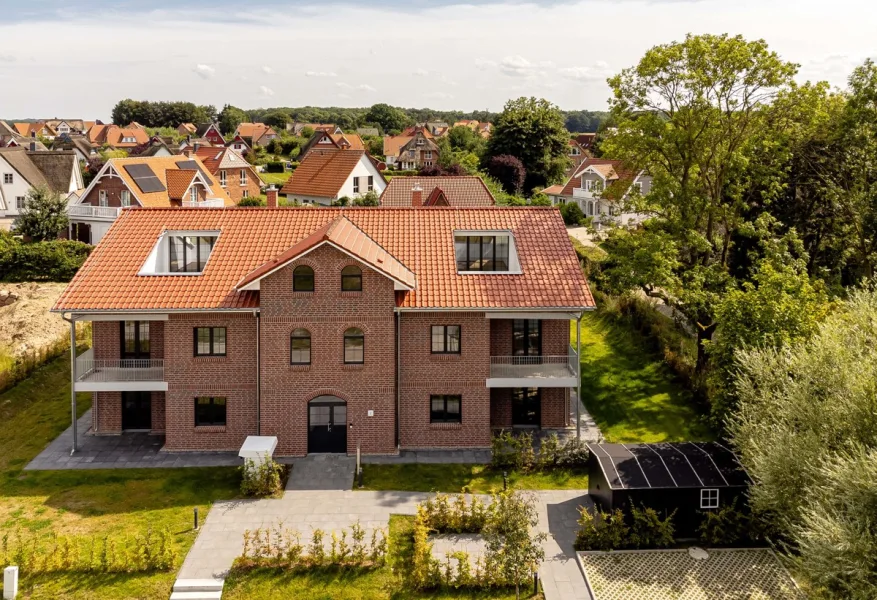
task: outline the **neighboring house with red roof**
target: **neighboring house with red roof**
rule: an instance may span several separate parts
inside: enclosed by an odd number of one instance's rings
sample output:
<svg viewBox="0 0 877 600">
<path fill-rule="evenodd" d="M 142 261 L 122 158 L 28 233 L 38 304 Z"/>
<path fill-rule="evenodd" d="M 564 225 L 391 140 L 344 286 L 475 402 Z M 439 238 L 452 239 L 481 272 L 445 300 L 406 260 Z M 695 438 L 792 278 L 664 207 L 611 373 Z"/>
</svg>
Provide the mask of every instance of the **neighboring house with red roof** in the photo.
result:
<svg viewBox="0 0 877 600">
<path fill-rule="evenodd" d="M 82 194 L 67 207 L 71 225 L 69 238 L 95 244 L 100 241 L 113 223 L 125 209 L 137 207 L 179 207 L 220 208 L 235 205 L 227 192 L 197 156 L 172 155 L 119 158 L 109 159 Z"/>
<path fill-rule="evenodd" d="M 375 162 L 364 150 L 343 150 L 335 148 L 308 153 L 280 190 L 280 194 L 285 196 L 288 202 L 328 206 L 344 196 L 352 200 L 373 191 L 379 196 L 385 189 L 387 182 L 379 171 Z"/>
<path fill-rule="evenodd" d="M 220 186 L 227 192 L 233 202 L 237 204 L 244 198 L 259 197 L 263 183 L 256 169 L 245 160 L 243 156 L 230 147 L 201 147 L 193 152 L 204 164 L 208 171 L 218 181 Z"/>
<path fill-rule="evenodd" d="M 211 122 L 209 123 L 203 123 L 198 125 L 195 131 L 191 134 L 193 138 L 203 138 L 208 140 L 213 146 L 225 145 L 225 140 L 219 129 L 217 124 Z"/>
<path fill-rule="evenodd" d="M 267 146 L 270 142 L 279 137 L 274 129 L 263 123 L 240 123 L 234 133 L 232 137 L 240 137 L 248 143 L 250 147 L 257 146 Z"/>
<path fill-rule="evenodd" d="M 582 163 L 587 159 L 593 157 L 587 147 L 583 146 L 577 139 L 570 139 L 568 142 L 568 156 L 572 164 L 571 165 L 567 172 L 567 177 L 572 176 Z"/>
<path fill-rule="evenodd" d="M 390 207 L 408 207 L 413 206 L 438 207 L 442 206 L 461 207 L 487 207 L 495 205 L 495 199 L 485 185 L 482 179 L 476 176 L 455 176 L 415 177 L 392 177 L 380 199 L 381 206 Z"/>
<path fill-rule="evenodd" d="M 336 134 L 323 131 L 316 131 L 308 141 L 301 149 L 298 158 L 299 161 L 303 160 L 309 152 L 331 149 L 349 150 L 364 150 L 365 146 L 361 138 L 358 134 Z"/>
<path fill-rule="evenodd" d="M 311 123 L 303 123 L 295 122 L 287 125 L 287 130 L 292 132 L 295 136 L 301 136 L 304 129 L 308 128 L 315 132 L 321 131 L 332 134 L 339 134 L 343 133 L 343 130 L 335 124 Z"/>
<path fill-rule="evenodd" d="M 149 142 L 150 137 L 144 128 L 133 122 L 132 124 L 123 128 L 116 125 L 96 125 L 89 130 L 88 135 L 88 140 L 92 145 L 100 147 L 105 146 L 114 149 L 121 149 L 125 150 L 130 149 L 142 144 Z"/>
<path fill-rule="evenodd" d="M 610 222 L 622 225 L 631 225 L 641 222 L 647 216 L 631 211 L 624 203 L 634 192 L 643 195 L 648 194 L 651 188 L 652 178 L 643 171 L 632 169 L 621 160 L 586 158 L 565 184 L 552 186 L 543 190 L 555 206 L 571 202 L 577 203 L 587 217 L 593 217 L 596 225 L 604 225 Z"/>
<path fill-rule="evenodd" d="M 211 210 L 149 208 L 124 211 L 61 295 L 51 311 L 92 323 L 92 347 L 73 361 L 73 392 L 93 393 L 90 434 L 105 435 L 147 430 L 162 437 L 164 451 L 238 451 L 249 435 L 276 436 L 276 455 L 299 456 L 315 453 L 394 455 L 404 450 L 490 448 L 493 429 L 512 427 L 573 430 L 579 404 L 580 366 L 577 349 L 570 346 L 570 322 L 596 306 L 556 208 L 492 208 L 246 208 Z"/>
<path fill-rule="evenodd" d="M 431 133 L 423 127 L 416 127 L 407 131 L 409 135 L 388 136 L 384 138 L 384 154 L 388 166 L 394 166 L 398 169 L 407 170 L 417 170 L 437 164 L 439 156 L 439 149 Z"/>
<path fill-rule="evenodd" d="M 25 138 L 38 137 L 43 137 L 48 139 L 52 139 L 58 135 L 54 129 L 43 121 L 38 121 L 36 122 L 19 122 L 13 123 L 13 125 L 18 134 Z"/>
</svg>

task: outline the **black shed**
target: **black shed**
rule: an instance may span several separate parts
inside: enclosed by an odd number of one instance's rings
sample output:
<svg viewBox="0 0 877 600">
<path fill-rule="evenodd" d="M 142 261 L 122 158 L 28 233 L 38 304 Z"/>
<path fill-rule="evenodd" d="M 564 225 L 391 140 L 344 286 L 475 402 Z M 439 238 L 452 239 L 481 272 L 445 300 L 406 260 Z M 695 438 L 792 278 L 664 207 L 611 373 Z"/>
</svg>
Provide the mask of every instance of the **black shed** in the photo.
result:
<svg viewBox="0 0 877 600">
<path fill-rule="evenodd" d="M 651 507 L 664 517 L 675 510 L 674 522 L 677 538 L 695 537 L 704 512 L 730 504 L 736 499 L 738 508 L 744 511 L 746 502 L 745 494 L 751 481 L 734 453 L 719 442 L 681 442 L 646 444 L 589 444 L 589 494 L 598 506 L 607 512 L 619 509 L 627 513 L 631 505 Z"/>
</svg>

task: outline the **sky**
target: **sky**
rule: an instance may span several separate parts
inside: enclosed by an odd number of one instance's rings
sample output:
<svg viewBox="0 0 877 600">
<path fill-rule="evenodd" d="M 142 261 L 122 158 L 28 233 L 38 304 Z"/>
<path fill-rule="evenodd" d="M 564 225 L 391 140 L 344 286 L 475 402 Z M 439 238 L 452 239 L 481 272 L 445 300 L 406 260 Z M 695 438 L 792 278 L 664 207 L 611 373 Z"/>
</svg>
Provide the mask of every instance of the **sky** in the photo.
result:
<svg viewBox="0 0 877 600">
<path fill-rule="evenodd" d="M 869 0 L 739 0 L 553 0 L 545 2 L 521 2 L 513 0 L 474 0 L 468 4 L 446 0 L 407 0 L 403 3 L 371 0 L 140 0 L 0 0 L 0 91 L 0 118 L 75 118 L 107 120 L 118 99 L 183 100 L 220 107 L 227 103 L 246 109 L 275 106 L 369 106 L 380 101 L 403 107 L 429 107 L 441 110 L 500 110 L 507 99 L 532 95 L 546 98 L 564 109 L 604 110 L 610 93 L 605 78 L 635 64 L 650 46 L 683 39 L 687 33 L 738 33 L 750 39 L 763 38 L 783 59 L 800 64 L 798 80 L 825 80 L 842 87 L 852 69 L 867 58 L 877 56 L 877 3 Z"/>
</svg>

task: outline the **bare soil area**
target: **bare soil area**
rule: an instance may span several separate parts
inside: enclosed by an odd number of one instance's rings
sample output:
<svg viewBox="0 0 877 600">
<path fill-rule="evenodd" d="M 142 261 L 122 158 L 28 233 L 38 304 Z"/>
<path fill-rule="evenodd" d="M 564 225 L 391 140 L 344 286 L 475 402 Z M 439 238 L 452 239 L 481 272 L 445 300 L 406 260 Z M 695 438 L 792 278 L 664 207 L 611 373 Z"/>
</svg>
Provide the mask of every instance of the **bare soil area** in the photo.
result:
<svg viewBox="0 0 877 600">
<path fill-rule="evenodd" d="M 0 283 L 0 347 L 15 356 L 20 356 L 48 345 L 69 333 L 69 325 L 57 314 L 48 312 L 67 285 L 63 283 L 40 283 Z"/>
</svg>

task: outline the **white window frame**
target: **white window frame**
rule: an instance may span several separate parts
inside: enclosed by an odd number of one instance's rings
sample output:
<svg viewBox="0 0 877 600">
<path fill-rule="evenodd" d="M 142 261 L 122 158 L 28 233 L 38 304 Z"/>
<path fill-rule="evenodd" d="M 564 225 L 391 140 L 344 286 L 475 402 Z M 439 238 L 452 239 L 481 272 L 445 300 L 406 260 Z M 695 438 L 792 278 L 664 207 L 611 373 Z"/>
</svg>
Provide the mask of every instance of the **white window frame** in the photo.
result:
<svg viewBox="0 0 877 600">
<path fill-rule="evenodd" d="M 26 207 L 26 196 L 16 196 L 15 200 L 16 202 L 16 209 L 20 211 Z"/>
<path fill-rule="evenodd" d="M 13 173 L 4 173 L 3 176 L 3 182 L 6 186 L 7 185 L 13 184 L 14 178 Z"/>
<path fill-rule="evenodd" d="M 242 198 L 249 198 L 249 190 L 245 189 L 243 190 L 242 191 Z"/>
<path fill-rule="evenodd" d="M 719 508 L 719 489 L 715 488 L 705 488 L 700 490 L 700 509 L 715 509 Z"/>
<path fill-rule="evenodd" d="M 355 194 L 359 194 L 360 192 L 360 184 L 359 177 L 354 177 L 353 180 L 353 193 Z"/>
<path fill-rule="evenodd" d="M 198 191 L 197 186 L 193 185 L 192 185 L 190 189 L 190 201 L 193 203 L 197 203 L 199 199 L 198 196 Z"/>
<path fill-rule="evenodd" d="M 99 206 L 104 207 L 109 207 L 108 196 L 108 191 L 101 189 L 99 192 Z"/>
<path fill-rule="evenodd" d="M 431 150 L 427 150 L 426 152 L 425 150 L 425 156 L 423 156 L 427 159 L 432 159 L 432 152 Z"/>
<path fill-rule="evenodd" d="M 584 179 L 583 177 L 583 189 L 586 191 L 593 191 L 595 181 L 591 179 Z"/>
<path fill-rule="evenodd" d="M 247 178 L 247 173 L 246 169 L 241 169 L 240 172 L 240 185 L 245 187 L 248 183 Z"/>
<path fill-rule="evenodd" d="M 633 184 L 633 186 L 637 191 L 640 195 L 642 192 L 643 185 L 641 181 L 638 181 Z"/>
<path fill-rule="evenodd" d="M 373 191 L 374 189 L 374 177 L 372 176 L 368 176 L 367 183 L 367 191 Z"/>
<path fill-rule="evenodd" d="M 122 207 L 130 207 L 131 205 L 130 190 L 122 190 L 120 193 L 120 201 Z"/>
<path fill-rule="evenodd" d="M 223 188 L 227 186 L 227 171 L 225 170 L 220 170 L 220 184 Z"/>
</svg>

